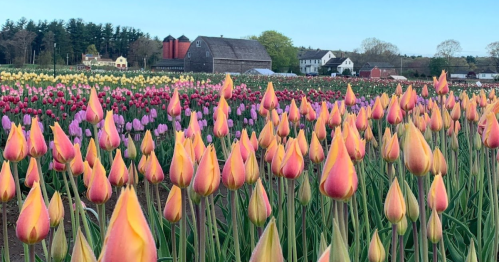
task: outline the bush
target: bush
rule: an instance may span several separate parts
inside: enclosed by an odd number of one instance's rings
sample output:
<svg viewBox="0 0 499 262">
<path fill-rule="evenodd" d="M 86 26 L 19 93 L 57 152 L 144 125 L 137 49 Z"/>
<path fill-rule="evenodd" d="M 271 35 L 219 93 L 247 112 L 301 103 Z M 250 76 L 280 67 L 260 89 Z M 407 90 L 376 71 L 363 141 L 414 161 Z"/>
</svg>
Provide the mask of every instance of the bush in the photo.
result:
<svg viewBox="0 0 499 262">
<path fill-rule="evenodd" d="M 343 69 L 342 75 L 347 76 L 351 76 L 352 74 L 350 69 L 345 69 L 344 71 Z"/>
</svg>

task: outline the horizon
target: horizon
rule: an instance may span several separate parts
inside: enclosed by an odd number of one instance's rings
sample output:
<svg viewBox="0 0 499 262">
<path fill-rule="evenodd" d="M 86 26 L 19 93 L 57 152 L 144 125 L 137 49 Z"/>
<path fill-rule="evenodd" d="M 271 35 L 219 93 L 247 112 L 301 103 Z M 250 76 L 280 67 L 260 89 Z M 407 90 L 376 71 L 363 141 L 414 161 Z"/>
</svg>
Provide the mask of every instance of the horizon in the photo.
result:
<svg viewBox="0 0 499 262">
<path fill-rule="evenodd" d="M 172 5 L 173 1 L 121 2 L 114 0 L 99 3 L 99 8 L 75 9 L 70 3 L 59 0 L 44 2 L 26 1 L 10 1 L 3 4 L 5 10 L 24 10 L 20 12 L 9 12 L 9 16 L 2 21 L 2 26 L 7 19 L 17 21 L 22 17 L 37 22 L 41 20 L 53 21 L 62 19 L 66 22 L 71 18 L 81 18 L 84 22 L 103 23 L 110 23 L 114 26 L 130 26 L 161 40 L 169 34 L 176 38 L 184 34 L 192 41 L 198 36 L 223 36 L 229 38 L 242 38 L 253 35 L 257 35 L 267 30 L 275 30 L 290 38 L 295 46 L 308 48 L 351 52 L 360 47 L 362 40 L 372 37 L 397 45 L 400 55 L 434 57 L 437 45 L 448 39 L 454 39 L 460 42 L 462 49 L 456 56 L 472 56 L 487 57 L 486 45 L 499 40 L 487 31 L 486 25 L 494 25 L 494 12 L 499 6 L 499 2 L 488 0 L 476 1 L 475 6 L 484 7 L 473 13 L 464 0 L 436 3 L 426 0 L 415 3 L 387 0 L 380 3 L 362 0 L 356 2 L 355 7 L 344 2 L 338 3 L 320 2 L 320 11 L 331 10 L 323 15 L 317 15 L 317 5 L 311 4 L 300 6 L 299 1 L 273 2 L 253 1 L 249 3 L 230 2 L 225 0 L 215 3 L 193 0 L 190 6 L 197 6 L 191 10 L 184 5 Z M 446 28 L 439 28 L 439 21 L 445 21 L 452 25 Z M 57 5 L 56 17 L 52 10 Z M 98 1 L 89 1 L 89 6 Z M 150 5 L 160 5 L 153 9 Z M 419 17 L 436 19 L 417 19 Z M 148 13 L 144 16 L 137 16 L 140 14 Z M 425 39 L 420 42 L 415 39 Z M 412 18 L 410 13 L 416 14 Z"/>
</svg>

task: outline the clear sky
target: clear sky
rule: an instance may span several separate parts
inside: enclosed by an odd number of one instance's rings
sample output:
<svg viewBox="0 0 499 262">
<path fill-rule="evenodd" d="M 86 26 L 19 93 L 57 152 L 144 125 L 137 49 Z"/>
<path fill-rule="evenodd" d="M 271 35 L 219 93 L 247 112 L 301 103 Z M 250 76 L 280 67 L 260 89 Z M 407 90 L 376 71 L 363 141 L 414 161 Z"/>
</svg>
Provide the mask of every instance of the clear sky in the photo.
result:
<svg viewBox="0 0 499 262">
<path fill-rule="evenodd" d="M 0 0 L 0 23 L 4 23 L 6 19 L 17 20 L 22 17 L 35 20 L 45 20 L 81 18 L 86 22 L 103 23 L 110 22 L 114 25 L 132 26 L 161 39 L 170 34 L 176 38 L 183 34 L 192 40 L 199 35 L 239 38 L 251 35 L 257 35 L 266 30 L 276 30 L 291 38 L 296 46 L 303 46 L 323 49 L 351 51 L 359 47 L 363 39 L 373 37 L 395 44 L 402 54 L 433 56 L 439 43 L 448 39 L 454 39 L 460 42 L 463 50 L 460 55 L 486 56 L 486 45 L 499 39 L 499 34 L 497 30 L 497 12 L 499 5 L 499 0 L 452 1 L 448 0 L 435 1 L 425 0 L 358 0 L 354 1 L 338 0 L 321 1 L 305 0 L 270 1 L 254 0 L 213 1 L 203 0 L 178 1 L 140 0 L 89 0 L 83 1 L 41 0 Z"/>
</svg>

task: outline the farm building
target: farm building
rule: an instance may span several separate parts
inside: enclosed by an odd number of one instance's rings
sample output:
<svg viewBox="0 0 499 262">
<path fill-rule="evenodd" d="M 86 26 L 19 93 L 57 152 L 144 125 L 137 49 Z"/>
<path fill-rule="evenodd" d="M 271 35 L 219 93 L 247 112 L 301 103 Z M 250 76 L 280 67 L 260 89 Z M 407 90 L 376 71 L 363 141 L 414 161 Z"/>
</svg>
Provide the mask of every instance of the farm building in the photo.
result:
<svg viewBox="0 0 499 262">
<path fill-rule="evenodd" d="M 234 72 L 243 73 L 254 68 L 272 68 L 272 61 L 265 48 L 257 40 L 235 39 L 220 37 L 213 37 L 199 36 L 191 43 L 184 61 L 184 66 L 185 72 L 198 72 L 217 73 Z"/>
<path fill-rule="evenodd" d="M 459 70 L 455 72 L 450 74 L 450 78 L 453 79 L 466 79 L 469 72 L 464 70 Z"/>
<path fill-rule="evenodd" d="M 320 68 L 324 66 L 330 59 L 335 57 L 332 51 L 327 50 L 323 50 L 317 49 L 318 50 L 313 50 L 305 52 L 302 56 L 299 57 L 299 62 L 301 74 L 302 73 L 306 74 L 311 73 L 319 73 Z"/>
<path fill-rule="evenodd" d="M 256 75 L 263 75 L 267 76 L 275 74 L 274 73 L 272 70 L 268 69 L 253 68 L 253 69 L 248 70 L 243 74 Z"/>
<path fill-rule="evenodd" d="M 154 70 L 176 72 L 184 72 L 184 58 L 190 45 L 190 41 L 187 37 L 183 35 L 176 39 L 170 35 L 163 40 L 163 46 L 162 59 L 155 64 L 151 67 Z"/>
<path fill-rule="evenodd" d="M 397 75 L 397 72 L 394 66 L 388 63 L 384 62 L 366 62 L 359 71 L 359 75 L 360 77 L 369 78 L 387 78 L 391 75 Z"/>
<path fill-rule="evenodd" d="M 349 69 L 351 74 L 353 71 L 354 63 L 348 58 L 340 57 L 338 58 L 332 58 L 328 61 L 326 63 L 323 67 L 328 68 L 326 69 L 330 72 L 337 72 L 340 74 L 342 74 L 344 70 Z"/>
<path fill-rule="evenodd" d="M 490 69 L 488 69 L 484 71 L 477 74 L 477 77 L 478 79 L 489 80 L 495 79 L 499 74 L 496 72 Z"/>
</svg>

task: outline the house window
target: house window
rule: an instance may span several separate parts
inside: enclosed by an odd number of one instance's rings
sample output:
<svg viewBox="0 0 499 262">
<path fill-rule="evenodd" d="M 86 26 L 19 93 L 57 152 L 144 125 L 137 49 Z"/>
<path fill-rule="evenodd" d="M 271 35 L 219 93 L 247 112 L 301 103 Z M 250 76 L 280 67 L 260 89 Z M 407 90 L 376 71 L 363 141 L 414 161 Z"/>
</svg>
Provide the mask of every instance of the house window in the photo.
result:
<svg viewBox="0 0 499 262">
<path fill-rule="evenodd" d="M 487 75 L 483 74 L 482 73 L 482 77 L 485 77 Z"/>
<path fill-rule="evenodd" d="M 200 47 L 201 45 L 200 40 L 197 40 L 196 43 L 196 47 Z"/>
<path fill-rule="evenodd" d="M 210 55 L 209 51 L 206 51 L 206 57 L 209 57 Z"/>
<path fill-rule="evenodd" d="M 189 51 L 187 54 L 188 58 L 192 57 L 191 56 L 191 53 Z"/>
</svg>

